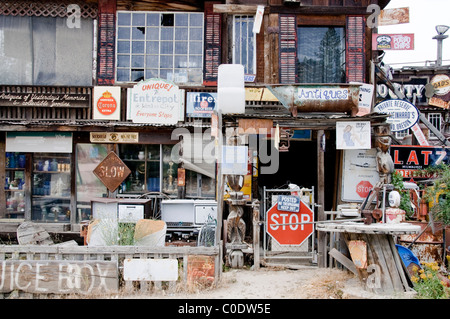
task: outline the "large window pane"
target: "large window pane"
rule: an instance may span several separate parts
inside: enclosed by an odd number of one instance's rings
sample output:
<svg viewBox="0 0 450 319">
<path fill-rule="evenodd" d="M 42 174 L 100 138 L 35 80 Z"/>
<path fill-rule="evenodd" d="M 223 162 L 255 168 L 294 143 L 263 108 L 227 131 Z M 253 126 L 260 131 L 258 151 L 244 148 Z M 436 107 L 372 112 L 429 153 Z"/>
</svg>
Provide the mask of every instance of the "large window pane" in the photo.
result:
<svg viewBox="0 0 450 319">
<path fill-rule="evenodd" d="M 298 27 L 298 71 L 300 83 L 345 83 L 345 75 L 344 56 L 345 58 L 344 28 L 338 27 Z"/>
<path fill-rule="evenodd" d="M 77 158 L 76 165 L 76 183 L 77 205 L 77 221 L 88 220 L 91 218 L 91 199 L 94 197 L 102 197 L 107 195 L 107 189 L 99 179 L 94 175 L 93 171 L 108 154 L 106 145 L 102 144 L 77 144 L 76 149 L 76 154 Z"/>
<path fill-rule="evenodd" d="M 255 44 L 255 39 L 253 31 L 252 32 L 254 16 L 234 16 L 234 42 L 233 59 L 233 63 L 240 64 L 244 65 L 244 72 L 247 74 L 255 74 L 255 52 L 254 48 Z"/>
<path fill-rule="evenodd" d="M 203 13 L 194 13 L 178 12 L 174 13 L 138 12 L 118 12 L 118 25 L 117 30 L 119 37 L 117 44 L 116 78 L 118 82 L 125 81 L 134 81 L 141 76 L 145 79 L 155 76 L 180 83 L 195 81 L 195 83 L 201 83 L 203 72 Z M 126 58 L 121 55 L 132 53 L 128 73 L 125 69 L 127 64 Z M 124 25 L 132 25 L 129 29 Z M 143 61 L 140 54 L 144 55 Z"/>
<path fill-rule="evenodd" d="M 67 28 L 66 18 L 14 16 L 0 16 L 0 63 L 2 67 L 0 74 L 0 84 L 45 85 L 80 85 L 85 86 L 92 85 L 93 31 L 92 19 L 81 19 L 81 28 Z"/>
</svg>

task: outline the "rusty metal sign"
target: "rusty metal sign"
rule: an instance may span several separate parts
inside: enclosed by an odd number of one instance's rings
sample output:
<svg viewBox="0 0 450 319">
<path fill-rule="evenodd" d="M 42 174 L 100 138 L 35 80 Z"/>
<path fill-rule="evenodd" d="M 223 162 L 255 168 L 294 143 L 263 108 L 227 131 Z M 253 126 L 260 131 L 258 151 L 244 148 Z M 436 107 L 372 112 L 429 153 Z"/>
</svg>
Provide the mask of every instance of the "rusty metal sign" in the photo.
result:
<svg viewBox="0 0 450 319">
<path fill-rule="evenodd" d="M 115 153 L 111 151 L 101 163 L 95 168 L 93 172 L 108 189 L 110 192 L 114 192 L 123 181 L 127 178 L 131 171 L 124 163 Z"/>
<path fill-rule="evenodd" d="M 359 88 L 361 84 L 338 84 L 334 85 L 326 84 L 297 84 L 293 85 L 275 84 L 267 87 L 272 93 L 283 105 L 287 109 L 296 117 L 298 112 L 339 112 L 350 113 L 353 109 L 357 110 L 359 99 Z"/>
</svg>

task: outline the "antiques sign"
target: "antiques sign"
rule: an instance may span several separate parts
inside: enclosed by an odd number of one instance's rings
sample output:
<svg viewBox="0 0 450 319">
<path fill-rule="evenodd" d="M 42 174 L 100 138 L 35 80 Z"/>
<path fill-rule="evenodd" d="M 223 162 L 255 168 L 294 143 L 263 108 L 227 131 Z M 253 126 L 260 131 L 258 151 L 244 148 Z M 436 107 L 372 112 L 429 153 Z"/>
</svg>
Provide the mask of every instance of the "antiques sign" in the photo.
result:
<svg viewBox="0 0 450 319">
<path fill-rule="evenodd" d="M 108 189 L 110 192 L 114 192 L 118 187 L 128 176 L 131 172 L 130 170 L 118 156 L 114 152 L 110 152 L 102 162 L 95 168 L 93 172 Z"/>
<path fill-rule="evenodd" d="M 5 92 L 0 92 L 0 106 L 34 107 L 86 107 L 86 108 L 90 106 L 90 94 L 81 94 L 51 93 L 27 93 Z"/>
<path fill-rule="evenodd" d="M 88 294 L 101 292 L 106 293 L 110 293 L 117 292 L 119 279 L 117 261 L 77 261 L 37 260 L 5 260 L 0 262 L 0 292 L 4 293 L 18 290 L 30 293 L 43 293 L 66 294 L 75 293 Z"/>
</svg>

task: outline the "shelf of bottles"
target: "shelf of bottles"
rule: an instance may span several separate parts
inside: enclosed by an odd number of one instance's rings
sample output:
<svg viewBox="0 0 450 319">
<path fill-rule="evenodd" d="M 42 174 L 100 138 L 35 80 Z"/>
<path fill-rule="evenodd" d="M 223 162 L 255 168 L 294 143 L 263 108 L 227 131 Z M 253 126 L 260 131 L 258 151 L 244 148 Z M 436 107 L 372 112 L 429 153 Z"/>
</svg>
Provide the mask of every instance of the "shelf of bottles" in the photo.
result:
<svg viewBox="0 0 450 319">
<path fill-rule="evenodd" d="M 5 183 L 6 212 L 5 218 L 24 218 L 25 210 L 25 170 L 26 156 L 24 153 L 6 152 Z"/>
<path fill-rule="evenodd" d="M 169 194 L 176 194 L 177 188 L 177 171 L 178 165 L 170 159 L 172 145 L 134 145 L 124 144 L 119 146 L 119 152 L 120 156 L 123 161 L 132 172 L 125 181 L 119 186 L 119 193 L 130 193 L 163 192 Z M 161 181 L 161 176 L 163 177 Z"/>
<path fill-rule="evenodd" d="M 70 222 L 70 216 L 71 174 L 71 163 L 70 154 L 54 153 L 39 153 L 39 155 L 35 155 L 33 160 L 32 191 L 32 220 L 37 220 L 47 222 Z"/>
</svg>

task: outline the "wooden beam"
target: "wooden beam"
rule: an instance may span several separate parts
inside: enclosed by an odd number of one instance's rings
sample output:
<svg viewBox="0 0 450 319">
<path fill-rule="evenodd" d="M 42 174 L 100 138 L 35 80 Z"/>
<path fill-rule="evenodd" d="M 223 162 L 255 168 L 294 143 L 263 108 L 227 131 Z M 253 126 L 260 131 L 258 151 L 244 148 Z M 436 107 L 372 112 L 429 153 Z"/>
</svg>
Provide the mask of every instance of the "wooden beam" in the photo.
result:
<svg viewBox="0 0 450 319">
<path fill-rule="evenodd" d="M 335 248 L 333 248 L 329 253 L 331 256 L 344 266 L 355 275 L 358 275 L 358 273 L 356 269 L 356 267 L 352 261 L 340 252 Z"/>
<path fill-rule="evenodd" d="M 236 14 L 256 14 L 257 9 L 257 5 L 245 5 L 225 4 L 215 4 L 214 3 L 213 8 L 214 13 Z"/>
<path fill-rule="evenodd" d="M 325 184 L 324 167 L 324 160 L 325 150 L 323 149 L 324 145 L 322 145 L 322 138 L 325 138 L 325 134 L 324 130 L 318 130 L 317 133 L 317 201 L 318 205 L 317 209 L 318 213 L 317 220 L 322 221 L 327 220 L 324 211 L 324 201 L 325 195 L 324 188 Z M 318 266 L 323 268 L 326 267 L 326 233 L 319 231 L 318 234 Z"/>
<path fill-rule="evenodd" d="M 297 6 L 293 5 L 294 6 L 271 6 L 268 13 L 275 13 L 284 14 L 288 13 L 293 14 L 305 14 L 328 15 L 370 15 L 367 11 L 367 7 L 361 7 L 339 6 L 323 6 L 313 5 L 315 6 L 301 5 Z"/>
</svg>

